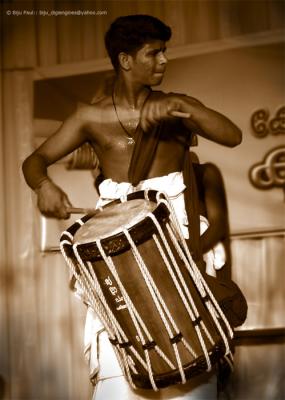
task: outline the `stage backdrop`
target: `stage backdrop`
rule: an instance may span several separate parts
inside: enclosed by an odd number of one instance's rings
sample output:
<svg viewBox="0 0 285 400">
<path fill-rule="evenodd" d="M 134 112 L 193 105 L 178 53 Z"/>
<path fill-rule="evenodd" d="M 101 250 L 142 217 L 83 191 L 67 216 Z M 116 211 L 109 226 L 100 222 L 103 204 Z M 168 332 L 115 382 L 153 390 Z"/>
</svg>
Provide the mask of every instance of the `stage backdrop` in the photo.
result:
<svg viewBox="0 0 285 400">
<path fill-rule="evenodd" d="M 206 105 L 225 114 L 237 124 L 243 131 L 243 141 L 241 145 L 231 149 L 212 143 L 200 137 L 198 147 L 194 149 L 199 156 L 201 162 L 211 161 L 221 169 L 226 184 L 232 233 L 248 230 L 253 231 L 263 229 L 284 228 L 285 148 L 285 135 L 284 116 L 285 96 L 284 92 L 285 82 L 285 44 L 281 43 L 247 48 L 237 49 L 189 57 L 182 60 L 173 60 L 169 64 L 162 88 L 167 91 L 175 91 L 188 94 L 199 99 Z M 266 181 L 272 179 L 272 189 L 264 190 L 256 188 L 249 179 L 249 172 L 253 164 L 266 164 L 267 169 L 258 175 L 264 186 Z M 255 115 L 254 130 L 251 126 L 251 119 L 254 113 L 261 109 L 265 109 L 267 113 Z M 283 147 L 274 155 L 266 158 L 266 154 L 278 147 Z M 258 128 L 262 132 L 257 134 Z"/>
</svg>

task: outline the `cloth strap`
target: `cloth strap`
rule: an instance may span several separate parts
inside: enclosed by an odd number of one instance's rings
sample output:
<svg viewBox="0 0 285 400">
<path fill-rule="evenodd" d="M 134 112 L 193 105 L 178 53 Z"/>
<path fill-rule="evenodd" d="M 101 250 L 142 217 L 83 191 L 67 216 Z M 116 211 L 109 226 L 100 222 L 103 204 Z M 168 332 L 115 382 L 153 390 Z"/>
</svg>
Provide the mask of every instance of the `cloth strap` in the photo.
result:
<svg viewBox="0 0 285 400">
<path fill-rule="evenodd" d="M 183 169 L 183 178 L 186 188 L 184 197 L 185 199 L 185 205 L 188 221 L 189 237 L 191 238 L 187 242 L 193 258 L 198 265 L 204 263 L 201 249 L 200 238 L 199 204 L 197 186 L 189 149 L 189 140 L 185 142 L 185 147 Z M 135 144 L 132 156 L 128 173 L 129 182 L 135 186 L 142 180 L 147 179 L 149 171 L 156 153 L 157 147 L 161 136 L 164 130 L 164 122 L 162 121 L 147 132 L 144 132 L 139 125 L 137 130 Z"/>
<path fill-rule="evenodd" d="M 185 206 L 188 222 L 189 238 L 186 242 L 198 267 L 203 269 L 204 262 L 203 257 L 200 236 L 200 231 L 199 202 L 197 185 L 189 148 L 185 148 L 183 171 L 183 178 L 186 188 L 184 197 L 185 201 Z"/>
<path fill-rule="evenodd" d="M 157 148 L 160 136 L 162 129 L 162 124 L 157 125 L 149 132 L 145 133 L 139 124 L 136 132 L 135 143 L 130 164 L 128 173 L 128 177 L 129 181 L 132 185 L 137 186 L 140 181 L 146 179 L 154 158 Z"/>
</svg>

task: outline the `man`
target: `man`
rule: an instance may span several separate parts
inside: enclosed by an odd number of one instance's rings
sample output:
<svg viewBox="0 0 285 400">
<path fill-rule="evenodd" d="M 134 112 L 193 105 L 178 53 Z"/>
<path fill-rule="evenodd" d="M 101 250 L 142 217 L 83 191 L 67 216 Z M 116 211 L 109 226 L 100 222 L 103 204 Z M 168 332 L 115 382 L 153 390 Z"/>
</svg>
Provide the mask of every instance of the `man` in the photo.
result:
<svg viewBox="0 0 285 400">
<path fill-rule="evenodd" d="M 199 208 L 199 214 L 207 219 L 202 222 L 206 225 L 201 234 L 201 249 L 203 254 L 207 255 L 205 260 L 207 265 L 213 264 L 215 267 L 214 276 L 225 281 L 231 280 L 231 261 L 230 238 L 230 232 L 227 201 L 224 183 L 222 175 L 218 167 L 214 164 L 209 162 L 201 164 L 196 154 L 191 152 L 191 157 L 193 164 L 193 168 L 198 190 Z"/>
<path fill-rule="evenodd" d="M 198 190 L 199 208 L 199 212 L 203 222 L 206 226 L 201 233 L 201 247 L 208 272 L 219 280 L 229 282 L 231 279 L 231 262 L 230 231 L 226 193 L 223 178 L 221 173 L 217 166 L 211 163 L 200 164 L 199 159 L 195 153 L 191 151 L 191 157 Z M 232 370 L 225 360 L 221 360 L 219 363 L 217 384 L 219 399 L 227 395 Z M 202 219 L 206 216 L 206 221 Z"/>
<path fill-rule="evenodd" d="M 70 203 L 66 194 L 48 177 L 47 167 L 88 141 L 92 145 L 98 157 L 103 175 L 107 178 L 100 184 L 100 205 L 135 190 L 149 188 L 167 191 L 174 198 L 173 203 L 186 238 L 188 233 L 183 194 L 185 188 L 182 175 L 185 155 L 192 132 L 226 146 L 232 147 L 241 143 L 241 133 L 238 127 L 223 115 L 205 106 L 198 100 L 186 95 L 172 93 L 168 94 L 158 91 L 152 91 L 151 87 L 161 83 L 167 63 L 165 43 L 171 38 L 171 29 L 159 20 L 153 17 L 144 15 L 134 15 L 119 18 L 113 22 L 105 36 L 105 44 L 116 73 L 116 80 L 111 94 L 104 97 L 94 104 L 81 107 L 63 123 L 59 130 L 24 161 L 23 170 L 28 185 L 37 193 L 39 211 L 49 217 L 68 218 Z M 181 385 L 156 393 L 143 390 L 134 393 L 127 384 L 123 377 L 109 342 L 90 309 L 87 319 L 86 339 L 87 350 L 91 350 L 90 362 L 97 381 L 94 397 L 101 399 L 180 398 L 199 399 L 214 398 L 213 385 L 207 377 L 205 381 L 195 380 L 189 385 Z M 195 390 L 202 385 L 210 389 L 212 397 L 205 397 L 205 392 Z M 99 346 L 104 346 L 102 351 L 97 352 Z"/>
</svg>

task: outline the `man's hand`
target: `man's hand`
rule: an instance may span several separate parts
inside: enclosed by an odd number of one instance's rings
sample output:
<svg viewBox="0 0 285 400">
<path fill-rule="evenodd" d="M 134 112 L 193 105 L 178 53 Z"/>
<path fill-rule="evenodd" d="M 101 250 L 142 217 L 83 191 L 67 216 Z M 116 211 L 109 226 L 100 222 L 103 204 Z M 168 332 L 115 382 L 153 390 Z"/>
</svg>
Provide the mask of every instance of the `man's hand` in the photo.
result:
<svg viewBox="0 0 285 400">
<path fill-rule="evenodd" d="M 144 105 L 141 114 L 141 118 L 140 123 L 143 131 L 147 131 L 149 129 L 153 126 L 157 124 L 162 120 L 164 120 L 176 117 L 183 118 L 189 118 L 190 114 L 186 108 L 188 104 L 185 102 L 186 96 L 183 95 L 170 93 L 171 94 L 165 94 L 161 92 L 153 92 L 148 99 Z"/>
<path fill-rule="evenodd" d="M 35 189 L 36 195 L 37 193 L 38 200 L 37 204 L 40 211 L 44 216 L 48 217 L 52 217 L 60 219 L 68 219 L 70 216 L 70 212 L 68 212 L 68 208 L 72 206 L 66 194 L 56 185 L 49 179 L 47 178 L 40 184 L 38 188 Z"/>
<path fill-rule="evenodd" d="M 242 137 L 242 132 L 234 123 L 222 114 L 207 107 L 198 100 L 192 97 L 181 94 L 171 93 L 166 94 L 159 91 L 153 91 L 146 101 L 142 109 L 140 123 L 143 130 L 145 132 L 161 121 L 176 117 L 183 119 L 183 123 L 187 129 L 209 140 L 229 147 L 233 147 L 241 143 Z"/>
</svg>

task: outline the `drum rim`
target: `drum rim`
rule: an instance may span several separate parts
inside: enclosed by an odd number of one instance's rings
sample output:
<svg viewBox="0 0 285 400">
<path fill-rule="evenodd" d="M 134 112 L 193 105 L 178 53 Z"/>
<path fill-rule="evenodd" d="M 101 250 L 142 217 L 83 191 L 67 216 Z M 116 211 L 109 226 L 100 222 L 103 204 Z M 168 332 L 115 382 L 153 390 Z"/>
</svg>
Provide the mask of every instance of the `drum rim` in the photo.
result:
<svg viewBox="0 0 285 400">
<path fill-rule="evenodd" d="M 151 212 L 162 226 L 163 226 L 169 218 L 170 212 L 166 205 L 158 202 L 158 197 L 163 195 L 163 193 L 153 190 L 141 190 L 127 195 L 124 201 L 129 201 L 139 199 L 143 199 L 151 201 L 157 204 L 156 208 Z M 130 249 L 130 243 L 123 232 L 120 232 L 100 240 L 102 246 L 107 256 L 114 256 L 122 253 Z M 145 217 L 143 220 L 138 222 L 128 229 L 128 231 L 136 245 L 141 244 L 149 240 L 153 233 L 158 231 L 150 217 Z M 80 243 L 72 240 L 71 244 L 76 246 L 78 253 L 83 261 L 88 261 L 92 262 L 102 260 L 102 256 L 94 240 L 87 243 Z M 67 229 L 67 232 L 73 236 L 85 223 L 97 214 L 109 207 L 116 204 L 120 204 L 123 200 L 119 199 L 115 199 L 93 213 L 88 214 L 81 218 L 81 224 L 77 221 Z M 62 238 L 63 240 L 65 237 L 64 232 Z"/>
<path fill-rule="evenodd" d="M 183 370 L 185 374 L 185 377 L 187 382 L 193 378 L 198 376 L 203 373 L 207 372 L 207 364 L 205 356 L 201 354 L 201 356 L 189 363 L 183 366 Z M 181 375 L 179 369 L 177 369 L 172 371 L 161 374 L 155 374 L 153 377 L 155 383 L 158 389 L 165 388 L 177 384 L 181 384 Z M 208 350 L 209 357 L 211 361 L 212 371 L 219 360 L 225 356 L 225 348 L 224 344 L 222 340 L 221 340 L 212 347 L 212 348 Z M 154 389 L 148 374 L 135 374 L 131 373 L 132 379 L 136 387 L 142 389 Z"/>
</svg>

